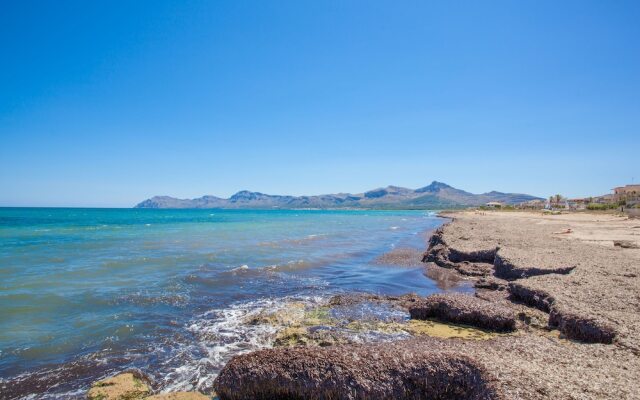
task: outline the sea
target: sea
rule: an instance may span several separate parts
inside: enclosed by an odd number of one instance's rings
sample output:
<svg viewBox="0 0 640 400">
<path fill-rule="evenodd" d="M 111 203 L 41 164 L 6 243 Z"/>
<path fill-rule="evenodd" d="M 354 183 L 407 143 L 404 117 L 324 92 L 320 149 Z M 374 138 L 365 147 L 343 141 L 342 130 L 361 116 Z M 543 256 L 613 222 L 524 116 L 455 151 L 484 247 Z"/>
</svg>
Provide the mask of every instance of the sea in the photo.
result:
<svg viewBox="0 0 640 400">
<path fill-rule="evenodd" d="M 248 324 L 246 316 L 263 309 L 274 309 L 290 301 L 321 302 L 337 294 L 367 293 L 393 296 L 412 292 L 423 295 L 441 291 L 436 282 L 425 276 L 422 266 L 387 265 L 379 257 L 400 248 L 424 250 L 429 234 L 444 222 L 431 211 L 311 210 L 203 210 L 107 209 L 51 208 L 0 208 L 0 399 L 28 398 L 36 399 L 83 398 L 89 385 L 98 379 L 124 370 L 137 369 L 152 377 L 160 391 L 207 390 L 226 361 L 233 355 L 270 346 L 274 333 L 267 327 Z"/>
</svg>

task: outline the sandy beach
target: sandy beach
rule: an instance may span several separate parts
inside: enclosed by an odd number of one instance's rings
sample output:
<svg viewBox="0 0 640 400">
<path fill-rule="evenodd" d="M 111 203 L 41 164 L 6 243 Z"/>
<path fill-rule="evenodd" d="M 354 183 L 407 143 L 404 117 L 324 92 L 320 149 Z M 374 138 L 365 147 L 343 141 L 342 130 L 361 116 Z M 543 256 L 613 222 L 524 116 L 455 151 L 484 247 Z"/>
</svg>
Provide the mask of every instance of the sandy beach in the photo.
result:
<svg viewBox="0 0 640 400">
<path fill-rule="evenodd" d="M 551 215 L 523 212 L 456 212 L 442 214 L 453 221 L 434 233 L 424 257 L 426 272 L 432 274 L 439 269 L 453 272 L 474 283 L 476 290 L 473 295 L 435 295 L 404 304 L 414 318 L 459 322 L 499 330 L 515 328 L 511 334 L 498 335 L 488 340 L 470 340 L 424 336 L 391 344 L 342 345 L 311 352 L 306 346 L 262 351 L 234 358 L 221 373 L 215 384 L 221 399 L 245 399 L 255 395 L 270 397 L 288 396 L 312 398 L 367 398 L 584 399 L 638 399 L 637 382 L 640 377 L 640 278 L 640 251 L 637 247 L 640 234 L 640 221 L 607 214 L 573 214 Z M 428 385 L 417 382 L 417 376 L 427 377 Z"/>
<path fill-rule="evenodd" d="M 501 338 L 486 346 L 474 346 L 473 351 L 481 362 L 491 364 L 508 398 L 565 398 L 569 399 L 638 398 L 636 383 L 640 375 L 639 353 L 640 349 L 640 277 L 640 221 L 621 216 L 592 213 L 574 213 L 555 215 L 526 212 L 459 212 L 444 214 L 454 220 L 433 237 L 424 261 L 433 261 L 441 267 L 469 269 L 470 264 L 482 263 L 480 254 L 494 252 L 494 264 L 485 277 L 476 277 L 476 296 L 519 309 L 523 317 L 531 312 L 531 307 L 542 312 L 537 323 L 529 322 L 516 337 Z"/>
</svg>

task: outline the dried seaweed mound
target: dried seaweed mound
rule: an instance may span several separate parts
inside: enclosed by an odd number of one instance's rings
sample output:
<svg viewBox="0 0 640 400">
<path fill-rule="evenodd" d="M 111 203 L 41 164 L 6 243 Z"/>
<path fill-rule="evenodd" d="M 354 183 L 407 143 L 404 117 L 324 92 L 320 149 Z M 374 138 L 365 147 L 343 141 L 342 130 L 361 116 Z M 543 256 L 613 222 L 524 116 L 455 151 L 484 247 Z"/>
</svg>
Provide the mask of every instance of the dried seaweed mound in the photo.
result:
<svg viewBox="0 0 640 400">
<path fill-rule="evenodd" d="M 412 319 L 421 319 L 436 318 L 448 322 L 465 324 L 496 331 L 514 331 L 516 324 L 516 318 L 514 312 L 510 309 L 500 305 L 483 300 L 472 296 L 452 293 L 450 294 L 438 294 L 429 296 L 410 308 L 410 314 Z"/>
<path fill-rule="evenodd" d="M 612 344 L 617 334 L 616 330 L 609 324 L 597 318 L 584 315 L 578 312 L 570 311 L 566 308 L 556 304 L 555 299 L 543 290 L 530 287 L 524 282 L 520 283 L 512 281 L 509 285 L 509 290 L 513 299 L 522 301 L 541 310 L 549 313 L 549 326 L 556 328 L 569 338 L 572 339 L 590 343 L 597 343 Z"/>
<path fill-rule="evenodd" d="M 522 261 L 518 262 L 503 254 L 508 250 L 503 250 L 496 252 L 494 263 L 495 271 L 495 275 L 500 278 L 508 280 L 513 280 L 542 275 L 555 274 L 566 275 L 573 271 L 576 267 L 571 265 L 567 266 L 558 266 L 560 267 L 546 265 L 542 262 L 536 260 L 532 261 L 528 260 L 524 263 L 527 266 L 524 266 Z M 523 253 L 529 256 L 529 258 L 534 258 L 528 251 L 514 250 L 513 249 L 509 252 Z"/>
<path fill-rule="evenodd" d="M 522 282 L 516 282 L 518 281 L 509 283 L 509 291 L 513 300 L 521 301 L 528 305 L 548 313 L 554 300 L 546 291 L 539 289 L 535 289 L 528 286 Z"/>
<path fill-rule="evenodd" d="M 613 343 L 616 333 L 615 329 L 608 324 L 596 318 L 588 317 L 567 311 L 557 307 L 552 307 L 549 319 L 549 325 L 556 327 L 569 338 L 590 343 L 600 343 L 609 344 Z"/>
<path fill-rule="evenodd" d="M 402 342 L 361 345 L 338 346 L 327 348 L 308 348 L 304 347 L 269 349 L 234 357 L 223 369 L 213 384 L 220 400 L 261 399 L 330 399 L 334 400 L 369 399 L 482 399 L 504 399 L 493 376 L 472 358 L 458 353 L 433 350 L 428 341 L 400 341 Z"/>
</svg>

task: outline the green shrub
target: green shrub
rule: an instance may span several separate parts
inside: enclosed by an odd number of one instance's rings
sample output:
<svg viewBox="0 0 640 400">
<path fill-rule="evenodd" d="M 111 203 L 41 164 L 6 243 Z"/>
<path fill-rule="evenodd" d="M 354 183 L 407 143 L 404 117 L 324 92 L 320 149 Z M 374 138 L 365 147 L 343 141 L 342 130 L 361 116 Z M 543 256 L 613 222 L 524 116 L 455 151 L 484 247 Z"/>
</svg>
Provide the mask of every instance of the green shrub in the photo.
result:
<svg viewBox="0 0 640 400">
<path fill-rule="evenodd" d="M 613 204 L 592 203 L 588 204 L 586 208 L 589 210 L 603 210 L 616 209 L 619 207 L 618 204 Z"/>
</svg>

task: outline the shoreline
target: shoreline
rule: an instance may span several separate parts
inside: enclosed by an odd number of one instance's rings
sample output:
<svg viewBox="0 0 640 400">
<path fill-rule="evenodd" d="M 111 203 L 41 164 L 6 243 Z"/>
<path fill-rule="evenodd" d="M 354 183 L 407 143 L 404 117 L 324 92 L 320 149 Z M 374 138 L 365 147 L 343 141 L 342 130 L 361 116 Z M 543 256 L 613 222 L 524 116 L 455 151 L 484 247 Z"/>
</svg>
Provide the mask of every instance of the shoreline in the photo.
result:
<svg viewBox="0 0 640 400">
<path fill-rule="evenodd" d="M 510 399 L 581 398 L 638 398 L 633 386 L 640 377 L 640 334 L 639 299 L 640 252 L 637 248 L 640 222 L 612 215 L 582 213 L 555 215 L 518 211 L 500 212 L 440 211 L 437 216 L 448 220 L 430 236 L 427 251 L 397 248 L 380 256 L 381 263 L 401 268 L 423 266 L 425 275 L 433 280 L 445 294 L 388 296 L 370 294 L 338 295 L 312 305 L 295 302 L 250 316 L 248 323 L 274 330 L 273 347 L 233 356 L 212 384 L 219 399 L 246 399 L 256 397 L 324 397 L 332 393 L 339 398 L 365 397 L 371 398 L 423 396 L 427 394 L 444 398 Z M 215 393 L 180 392 L 152 395 L 154 383 L 138 371 L 126 371 L 93 384 L 88 397 L 94 399 L 210 399 Z M 413 383 L 415 373 L 429 377 L 427 386 Z M 399 353 L 404 362 L 396 364 Z"/>
<path fill-rule="evenodd" d="M 480 341 L 426 337 L 387 345 L 401 352 L 424 354 L 418 361 L 406 356 L 411 369 L 396 368 L 393 354 L 385 353 L 379 344 L 345 345 L 333 348 L 335 354 L 356 354 L 356 359 L 317 354 L 300 347 L 267 350 L 234 358 L 220 374 L 215 385 L 221 399 L 245 399 L 248 392 L 266 396 L 293 395 L 312 397 L 342 392 L 339 398 L 350 398 L 344 381 L 355 382 L 357 396 L 380 398 L 390 395 L 399 398 L 428 393 L 446 398 L 527 399 L 563 398 L 638 398 L 635 385 L 640 375 L 638 355 L 640 350 L 638 305 L 640 252 L 636 249 L 637 239 L 627 249 L 616 245 L 620 238 L 634 238 L 640 224 L 623 217 L 588 214 L 568 214 L 547 216 L 524 212 L 499 213 L 443 212 L 439 216 L 452 218 L 451 222 L 436 231 L 424 256 L 428 268 L 452 272 L 475 284 L 475 296 L 416 299 L 411 309 L 412 316 L 479 324 L 489 327 L 511 327 L 512 316 L 515 333 Z M 433 386 L 410 386 L 414 371 L 430 371 L 434 369 L 448 371 L 448 378 L 432 376 Z M 367 368 L 357 363 L 362 358 L 379 373 L 377 377 L 368 376 Z M 460 383 L 457 391 L 448 391 L 443 385 L 448 380 Z M 276 370 L 280 387 L 274 388 L 268 371 Z M 297 373 L 294 366 L 302 362 L 308 371 Z M 464 381 L 465 373 L 475 376 L 474 384 Z M 322 383 L 327 379 L 336 382 L 332 388 Z M 459 356 L 467 357 L 461 367 Z"/>
</svg>

